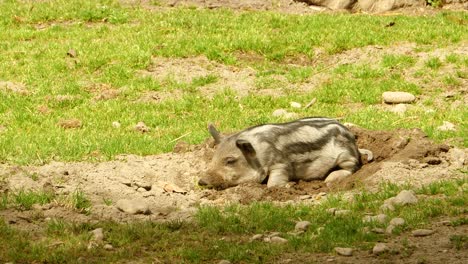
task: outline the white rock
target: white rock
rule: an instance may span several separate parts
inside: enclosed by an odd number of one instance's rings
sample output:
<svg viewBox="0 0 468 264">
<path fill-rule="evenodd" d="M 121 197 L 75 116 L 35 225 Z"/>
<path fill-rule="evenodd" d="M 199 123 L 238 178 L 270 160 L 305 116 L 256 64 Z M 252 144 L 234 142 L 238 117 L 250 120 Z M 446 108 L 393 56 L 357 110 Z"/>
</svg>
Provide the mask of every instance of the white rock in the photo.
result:
<svg viewBox="0 0 468 264">
<path fill-rule="evenodd" d="M 335 252 L 336 252 L 340 255 L 345 256 L 352 256 L 353 252 L 353 249 L 351 248 L 346 248 L 336 247 L 334 248 Z"/>
<path fill-rule="evenodd" d="M 373 248 L 373 254 L 378 255 L 383 253 L 389 251 L 389 249 L 387 245 L 383 243 L 377 243 Z"/>
<path fill-rule="evenodd" d="M 102 228 L 98 228 L 91 231 L 91 232 L 93 236 L 92 238 L 94 241 L 98 241 L 99 242 L 104 240 L 103 228 L 102 230 Z"/>
<path fill-rule="evenodd" d="M 422 237 L 431 235 L 435 232 L 433 230 L 423 229 L 418 229 L 413 231 L 412 230 L 412 235 L 416 237 Z"/>
<path fill-rule="evenodd" d="M 409 103 L 410 103 L 414 102 L 416 98 L 413 94 L 405 92 L 385 92 L 382 94 L 383 100 L 384 102 L 390 104 Z"/>
<path fill-rule="evenodd" d="M 403 190 L 392 200 L 393 204 L 401 205 L 414 204 L 418 202 L 418 200 L 413 191 L 405 190 Z"/>
<path fill-rule="evenodd" d="M 228 260 L 222 260 L 217 263 L 219 264 L 230 264 L 232 263 Z"/>
<path fill-rule="evenodd" d="M 311 223 L 308 221 L 301 221 L 297 223 L 296 223 L 295 227 L 295 231 L 307 231 L 307 230 L 309 227 Z"/>
<path fill-rule="evenodd" d="M 113 123 L 112 121 L 112 126 L 115 128 L 120 128 L 121 126 L 121 124 L 119 122 L 115 121 Z"/>
<path fill-rule="evenodd" d="M 390 225 L 396 226 L 400 226 L 405 224 L 405 220 L 402 218 L 394 218 L 390 220 Z"/>
<path fill-rule="evenodd" d="M 301 108 L 302 106 L 300 103 L 296 102 L 292 102 L 290 103 L 291 107 L 296 108 Z"/>
<path fill-rule="evenodd" d="M 289 242 L 288 241 L 288 240 L 281 237 L 275 236 L 273 237 L 271 237 L 270 241 L 273 243 L 281 244 Z"/>
<path fill-rule="evenodd" d="M 449 150 L 448 155 L 450 159 L 451 164 L 455 165 L 457 169 L 458 168 L 463 168 L 466 162 L 466 156 L 465 152 L 461 149 L 455 148 L 453 148 Z"/>
<path fill-rule="evenodd" d="M 272 114 L 274 117 L 278 117 L 286 115 L 288 112 L 284 109 L 278 109 L 274 110 Z"/>
<path fill-rule="evenodd" d="M 455 131 L 456 129 L 455 125 L 452 123 L 447 121 L 443 121 L 443 124 L 441 126 L 437 127 L 437 130 L 444 131 Z"/>
<path fill-rule="evenodd" d="M 117 201 L 116 206 L 118 209 L 126 213 L 131 214 L 149 214 L 150 212 L 149 207 L 145 200 L 141 199 L 130 200 L 124 199 L 122 199 Z"/>
</svg>

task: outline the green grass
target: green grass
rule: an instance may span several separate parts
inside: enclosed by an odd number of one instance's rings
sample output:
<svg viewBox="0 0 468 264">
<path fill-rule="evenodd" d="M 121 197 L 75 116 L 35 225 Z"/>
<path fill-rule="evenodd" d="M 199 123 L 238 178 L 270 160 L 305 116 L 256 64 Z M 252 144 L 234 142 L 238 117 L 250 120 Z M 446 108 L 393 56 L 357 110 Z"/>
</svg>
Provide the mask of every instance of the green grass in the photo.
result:
<svg viewBox="0 0 468 264">
<path fill-rule="evenodd" d="M 370 108 L 380 102 L 381 91 L 396 89 L 425 94 L 416 84 L 399 77 L 395 72 L 414 66 L 414 59 L 409 56 L 384 55 L 381 65 L 352 65 L 336 68 L 317 64 L 290 66 L 285 62 L 301 58 L 313 61 L 316 48 L 320 48 L 330 55 L 354 48 L 370 45 L 394 45 L 400 41 L 414 42 L 429 49 L 446 45 L 456 45 L 468 39 L 463 26 L 453 22 L 452 18 L 466 19 L 465 13 L 443 13 L 429 17 L 384 17 L 345 14 L 300 16 L 265 12 L 236 12 L 224 9 L 216 10 L 173 9 L 155 12 L 138 7 L 123 7 L 116 1 L 56 1 L 41 2 L 2 1 L 0 7 L 3 11 L 0 21 L 1 80 L 24 83 L 30 95 L 23 95 L 0 89 L 0 124 L 8 129 L 0 133 L 0 161 L 21 164 L 40 163 L 52 160 L 106 160 L 122 153 L 145 155 L 170 151 L 175 144 L 174 139 L 190 132 L 184 139 L 191 143 L 199 143 L 209 136 L 205 129 L 207 122 L 218 121 L 223 129 L 232 131 L 263 122 L 280 121 L 270 115 L 274 109 L 288 107 L 291 100 L 305 104 L 315 97 L 319 100 L 315 108 L 300 111 L 300 116 L 319 115 L 341 117 L 373 129 L 397 128 L 402 124 L 391 126 L 400 117 Z M 138 73 L 150 66 L 152 57 L 189 57 L 201 55 L 223 64 L 252 68 L 263 74 L 254 76 L 257 89 L 277 89 L 280 97 L 249 95 L 239 99 L 236 93 L 223 86 L 220 77 L 213 73 L 195 78 L 189 83 L 145 77 Z M 460 131 L 448 135 L 433 131 L 437 125 L 426 122 L 435 118 L 431 116 L 405 122 L 408 127 L 422 127 L 432 137 L 439 140 L 462 135 Z M 155 103 L 138 100 L 148 91 L 167 91 L 182 90 L 182 98 Z M 319 70 L 332 75 L 332 79 L 305 93 L 296 90 L 297 85 L 309 82 Z M 447 85 L 452 86 L 460 82 L 466 69 L 466 58 L 453 54 L 445 59 L 459 66 L 458 74 L 444 80 Z M 466 114 L 466 108 L 439 111 L 438 121 L 446 120 L 462 125 L 462 116 Z M 117 97 L 109 100 L 95 100 L 101 86 L 120 91 Z M 58 125 L 60 120 L 77 118 L 84 124 L 78 129 L 64 129 Z M 211 100 L 200 91 L 207 84 L 219 86 L 219 90 Z M 143 120 L 152 130 L 144 135 L 133 130 L 133 126 Z M 437 58 L 431 58 L 426 64 L 429 69 L 437 71 L 443 62 Z M 257 62 L 239 58 L 238 53 L 251 54 L 262 59 Z M 341 108 L 341 104 L 363 103 L 359 109 Z M 387 30 L 383 28 L 391 20 L 400 25 Z M 112 128 L 112 121 L 119 121 L 122 125 L 120 129 Z M 66 53 L 71 49 L 76 50 L 76 57 L 71 57 Z M 37 108 L 45 108 L 47 113 L 41 113 Z"/>
<path fill-rule="evenodd" d="M 0 259 L 8 261 L 21 262 L 75 263 L 81 259 L 86 259 L 88 263 L 108 263 L 131 260 L 137 257 L 142 261 L 157 260 L 172 263 L 199 263 L 214 262 L 225 259 L 235 262 L 261 263 L 274 261 L 279 255 L 288 254 L 298 255 L 308 253 L 332 252 L 334 247 L 351 247 L 357 250 L 369 250 L 377 242 L 385 241 L 392 238 L 365 230 L 376 227 L 383 228 L 387 225 L 374 222 L 368 223 L 362 220 L 365 215 L 380 213 L 379 208 L 383 201 L 398 194 L 402 189 L 414 189 L 417 194 L 429 195 L 414 205 L 396 206 L 395 211 L 387 211 L 388 218 L 401 217 L 405 219 L 405 224 L 395 229 L 395 234 L 409 232 L 417 228 L 428 228 L 430 223 L 441 218 L 451 218 L 453 226 L 466 225 L 466 204 L 452 201 L 457 200 L 466 202 L 468 193 L 466 189 L 467 179 L 452 180 L 436 182 L 428 186 L 416 189 L 408 185 L 382 184 L 378 192 L 371 192 L 364 190 L 357 192 L 352 200 L 344 199 L 340 193 L 328 195 L 327 199 L 319 205 L 298 204 L 281 206 L 266 202 L 257 202 L 246 206 L 235 204 L 222 208 L 202 206 L 192 221 L 174 220 L 162 223 L 148 221 L 128 223 L 120 223 L 109 221 L 78 223 L 56 219 L 43 223 L 44 227 L 31 232 L 18 231 L 0 220 Z M 90 231 L 100 227 L 104 230 L 105 243 L 109 243 L 115 248 L 111 251 L 104 250 L 101 245 L 92 249 L 86 249 L 91 237 Z M 289 240 L 284 244 L 273 244 L 260 241 L 249 241 L 254 234 L 268 234 L 279 231 L 280 236 Z M 288 233 L 294 230 L 295 223 L 300 220 L 306 220 L 311 222 L 309 229 L 301 235 L 295 235 Z M 466 244 L 466 236 L 452 236 L 451 240 L 456 250 L 463 250 Z M 350 215 L 334 216 L 326 210 L 333 207 L 340 209 L 351 209 Z M 38 236 L 42 239 L 31 239 Z"/>
</svg>

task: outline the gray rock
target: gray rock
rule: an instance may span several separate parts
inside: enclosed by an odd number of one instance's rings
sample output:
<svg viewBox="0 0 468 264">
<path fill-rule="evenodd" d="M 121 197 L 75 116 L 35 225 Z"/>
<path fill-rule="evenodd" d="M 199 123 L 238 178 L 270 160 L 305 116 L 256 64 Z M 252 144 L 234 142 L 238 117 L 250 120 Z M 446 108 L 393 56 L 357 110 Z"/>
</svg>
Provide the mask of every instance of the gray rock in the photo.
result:
<svg viewBox="0 0 468 264">
<path fill-rule="evenodd" d="M 117 209 L 129 214 L 149 214 L 150 212 L 149 207 L 145 200 L 141 199 L 128 200 L 126 199 L 122 199 L 117 201 L 116 205 Z"/>
<path fill-rule="evenodd" d="M 230 264 L 232 263 L 228 260 L 222 260 L 217 263 L 219 264 Z"/>
<path fill-rule="evenodd" d="M 365 12 L 380 13 L 385 12 L 399 8 L 413 6 L 424 6 L 425 1 L 415 0 L 358 0 L 355 9 L 360 10 Z"/>
<path fill-rule="evenodd" d="M 413 94 L 405 92 L 384 92 L 382 95 L 383 101 L 388 104 L 393 104 L 410 103 L 414 102 L 416 99 L 416 98 Z"/>
<path fill-rule="evenodd" d="M 385 212 L 386 211 L 394 211 L 395 209 L 395 208 L 392 203 L 393 202 L 388 201 L 387 202 L 388 198 L 381 207 L 380 205 L 380 210 Z M 392 199 L 394 198 L 389 198 Z"/>
<path fill-rule="evenodd" d="M 448 156 L 452 165 L 455 165 L 456 168 L 463 168 L 463 167 L 465 164 L 467 159 L 466 156 L 465 151 L 464 151 L 461 149 L 455 148 L 453 148 L 448 151 Z"/>
<path fill-rule="evenodd" d="M 390 225 L 396 226 L 400 226 L 405 224 L 405 220 L 402 218 L 394 218 L 390 220 Z"/>
<path fill-rule="evenodd" d="M 275 237 L 271 237 L 270 240 L 272 243 L 283 244 L 288 242 L 288 240 L 278 236 L 273 236 Z"/>
<path fill-rule="evenodd" d="M 393 204 L 401 205 L 414 204 L 418 202 L 418 200 L 413 191 L 406 190 L 402 190 L 393 200 Z"/>
<path fill-rule="evenodd" d="M 374 255 L 379 255 L 388 251 L 389 251 L 389 250 L 388 246 L 384 243 L 377 243 L 373 248 L 372 252 L 373 252 Z"/>
<path fill-rule="evenodd" d="M 301 221 L 297 223 L 296 223 L 295 227 L 295 231 L 307 231 L 307 230 L 309 227 L 311 223 L 308 221 Z"/>
<path fill-rule="evenodd" d="M 412 230 L 412 235 L 416 237 L 422 237 L 431 235 L 435 232 L 433 230 L 423 229 L 418 229 L 413 231 Z"/>
<path fill-rule="evenodd" d="M 134 128 L 135 130 L 141 132 L 141 133 L 145 133 L 150 131 L 150 129 L 145 123 L 140 121 L 140 122 L 137 123 Z"/>
<path fill-rule="evenodd" d="M 347 248 L 335 247 L 334 249 L 337 254 L 344 256 L 352 256 L 353 252 L 353 249 L 351 248 Z"/>
<path fill-rule="evenodd" d="M 104 240 L 103 228 L 102 230 L 102 228 L 98 228 L 91 231 L 91 232 L 93 236 L 92 239 L 95 241 L 99 242 Z"/>
</svg>

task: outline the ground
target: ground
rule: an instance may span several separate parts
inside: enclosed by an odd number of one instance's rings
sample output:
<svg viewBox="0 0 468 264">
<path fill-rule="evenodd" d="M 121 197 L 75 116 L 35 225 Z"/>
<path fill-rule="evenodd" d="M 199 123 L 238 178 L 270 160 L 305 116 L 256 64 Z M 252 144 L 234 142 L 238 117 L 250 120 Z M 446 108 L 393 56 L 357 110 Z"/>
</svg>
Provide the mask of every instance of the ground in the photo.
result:
<svg viewBox="0 0 468 264">
<path fill-rule="evenodd" d="M 213 143 L 209 138 L 202 144 L 192 145 L 185 142 L 182 135 L 172 153 L 145 156 L 119 155 L 115 160 L 98 163 L 88 162 L 54 162 L 37 166 L 27 166 L 0 164 L 0 177 L 6 181 L 0 187 L 0 191 L 35 190 L 52 189 L 57 195 L 70 194 L 79 190 L 91 201 L 92 207 L 88 215 L 54 202 L 41 207 L 23 211 L 11 209 L 0 211 L 0 216 L 13 226 L 26 230 L 41 228 L 41 224 L 49 218 L 60 218 L 78 222 L 114 220 L 123 222 L 141 220 L 166 221 L 177 219 L 189 220 L 200 205 L 213 205 L 220 206 L 235 203 L 248 204 L 254 201 L 272 201 L 278 204 L 301 203 L 317 204 L 330 193 L 338 192 L 351 193 L 364 186 L 368 189 L 375 190 L 384 182 L 421 186 L 435 181 L 465 177 L 462 170 L 466 167 L 468 150 L 452 146 L 452 142 L 436 143 L 431 140 L 419 129 L 404 129 L 384 131 L 368 130 L 356 124 L 346 124 L 356 136 L 359 147 L 372 150 L 375 160 L 368 162 L 363 159 L 364 165 L 361 169 L 343 182 L 328 186 L 321 181 L 292 183 L 290 187 L 269 189 L 260 184 L 247 184 L 223 190 L 202 189 L 196 183 L 206 169 L 213 152 Z M 430 237 L 416 238 L 407 233 L 389 239 L 389 244 L 401 245 L 405 243 L 411 244 L 412 251 L 407 253 L 407 248 L 377 258 L 368 252 L 356 252 L 353 257 L 343 257 L 332 254 L 292 255 L 283 255 L 276 263 L 295 263 L 299 261 L 349 263 L 400 263 L 464 263 L 468 257 L 467 250 L 457 250 L 447 242 L 452 235 L 467 234 L 467 226 L 446 226 L 444 221 L 449 219 L 438 219 L 432 225 L 436 233 Z M 202 95 L 209 97 L 214 95 L 216 82 L 222 82 L 236 91 L 239 96 L 253 92 L 256 72 L 250 68 L 238 68 L 221 64 L 201 56 L 189 58 L 154 58 L 150 67 L 138 73 L 158 79 L 166 79 L 172 76 L 178 81 L 190 83 L 195 79 L 211 75 L 219 77 L 214 83 L 203 86 Z M 401 43 L 390 47 L 370 46 L 350 50 L 330 56 L 317 52 L 314 63 L 333 66 L 354 63 L 375 63 L 385 54 L 410 54 L 418 58 L 417 65 L 431 57 L 452 54 L 468 54 L 468 46 L 446 47 L 426 52 L 417 49 L 410 43 Z M 271 10 L 283 12 L 305 14 L 324 10 L 312 8 L 290 0 L 270 1 L 246 1 L 158 1 L 161 5 L 137 2 L 153 9 L 184 5 L 208 8 L 230 8 L 244 10 Z M 151 213 L 131 215 L 123 212 L 116 208 L 117 201 L 122 199 L 138 199 L 148 204 Z M 156 102 L 181 96 L 181 90 L 147 92 L 137 100 Z M 467 104 L 467 78 L 452 92 L 459 95 L 458 104 Z M 312 80 L 301 85 L 303 89 L 328 81 L 329 75 L 318 72 Z M 425 14 L 435 11 L 431 9 L 418 10 L 411 9 L 394 12 Z M 292 58 L 291 64 L 307 65 L 311 62 L 304 58 Z M 250 54 L 237 54 L 243 60 L 257 60 L 257 56 Z M 278 94 L 277 90 L 262 89 L 255 91 L 261 94 Z M 410 68 L 404 73 L 407 79 L 414 75 Z M 104 87 L 96 96 L 106 96 Z M 439 98 L 434 104 L 444 104 L 444 98 Z M 120 1 L 130 5 L 137 1 Z M 434 85 L 421 82 L 420 87 Z M 274 74 L 271 78 L 285 78 Z M 381 108 L 392 108 L 382 104 Z M 454 70 L 448 67 L 444 71 Z"/>
</svg>

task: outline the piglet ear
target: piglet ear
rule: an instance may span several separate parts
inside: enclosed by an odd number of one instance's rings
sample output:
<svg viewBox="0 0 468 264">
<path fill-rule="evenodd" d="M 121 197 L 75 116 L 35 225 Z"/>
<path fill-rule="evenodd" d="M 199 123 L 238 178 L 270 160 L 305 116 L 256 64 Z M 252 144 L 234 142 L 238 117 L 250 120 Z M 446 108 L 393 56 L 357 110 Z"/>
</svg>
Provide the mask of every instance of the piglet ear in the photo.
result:
<svg viewBox="0 0 468 264">
<path fill-rule="evenodd" d="M 215 143 L 216 145 L 220 143 L 222 139 L 222 137 L 219 132 L 214 126 L 213 124 L 209 124 L 208 129 L 209 133 L 211 134 L 215 141 Z"/>
<path fill-rule="evenodd" d="M 239 140 L 236 140 L 236 146 L 240 149 L 247 161 L 249 165 L 253 168 L 257 170 L 261 170 L 261 166 L 256 154 L 256 152 L 254 148 L 250 142 L 246 140 L 241 139 L 237 139 Z"/>
<path fill-rule="evenodd" d="M 237 139 L 239 140 L 236 140 L 236 146 L 241 150 L 245 157 L 246 156 L 252 157 L 256 156 L 256 152 L 252 145 L 249 141 L 241 139 Z"/>
</svg>

